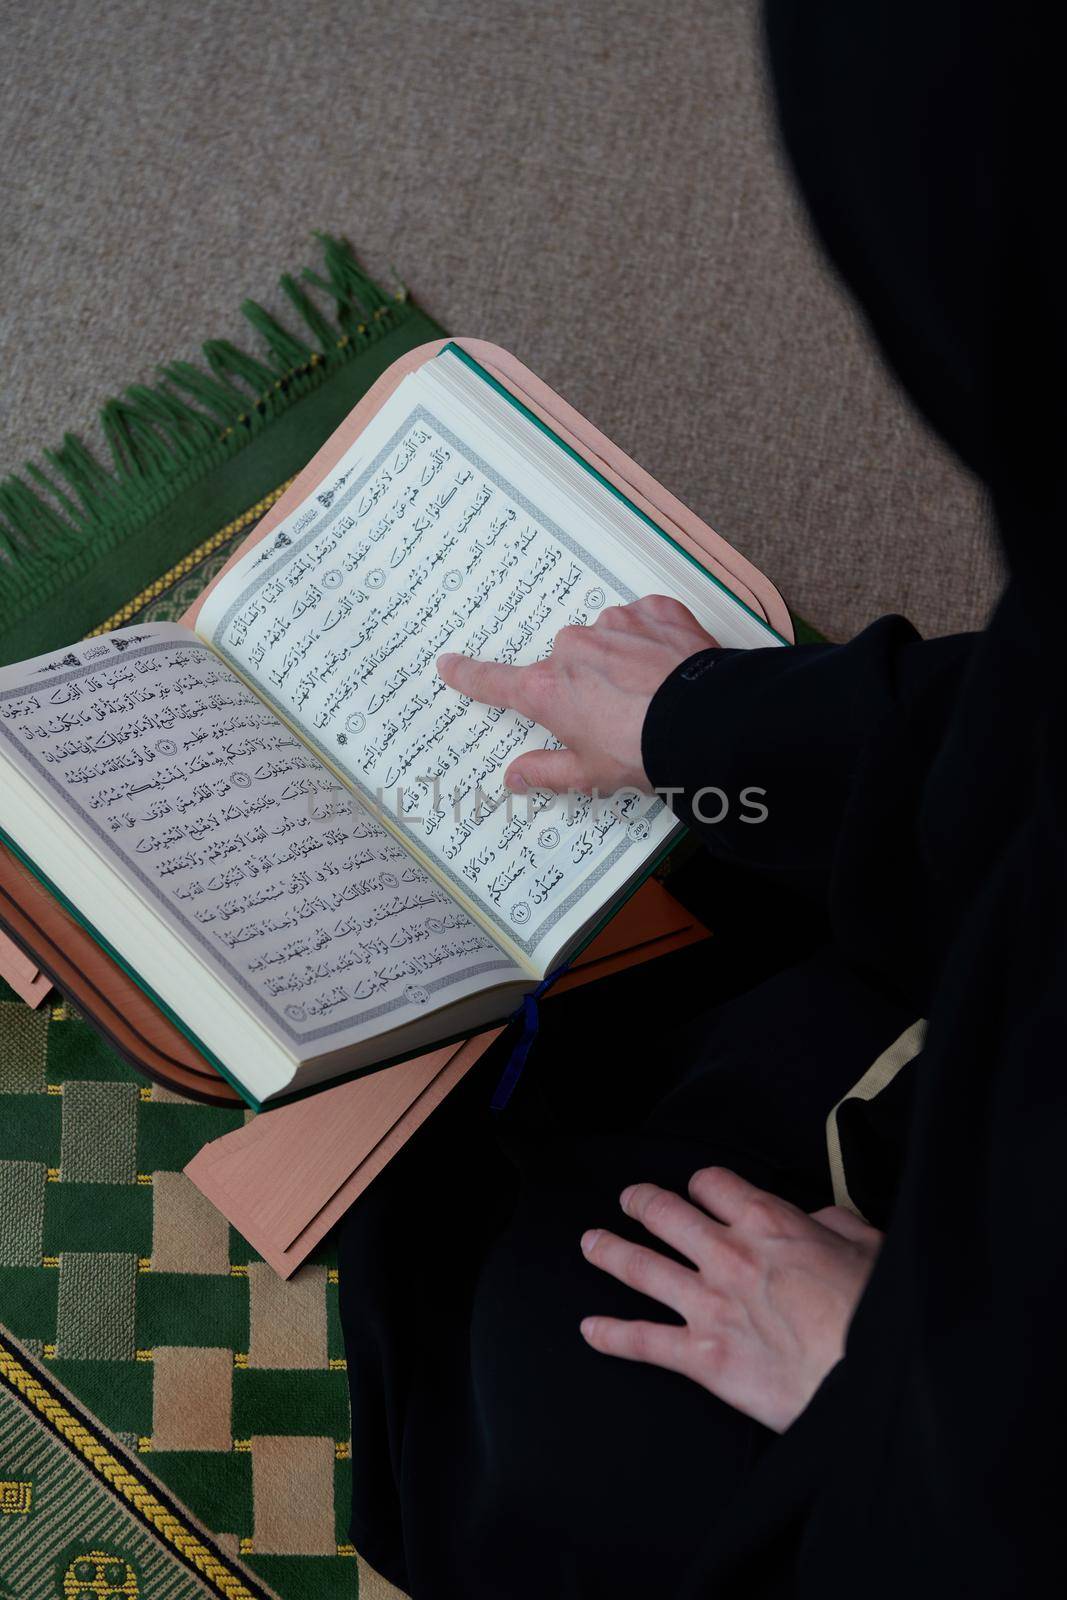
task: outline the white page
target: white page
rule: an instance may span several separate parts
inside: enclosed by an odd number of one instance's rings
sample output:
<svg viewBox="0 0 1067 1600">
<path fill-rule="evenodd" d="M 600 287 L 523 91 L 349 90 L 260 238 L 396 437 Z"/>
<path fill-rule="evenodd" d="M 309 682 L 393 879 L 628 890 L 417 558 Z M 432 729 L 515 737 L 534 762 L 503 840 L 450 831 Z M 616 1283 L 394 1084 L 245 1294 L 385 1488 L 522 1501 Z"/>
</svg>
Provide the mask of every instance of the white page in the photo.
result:
<svg viewBox="0 0 1067 1600">
<path fill-rule="evenodd" d="M 128 629 L 0 671 L 0 750 L 69 818 L 87 846 L 138 892 L 193 956 L 221 976 L 232 994 L 299 1061 L 394 1028 L 435 1008 L 517 976 L 516 968 L 289 731 L 197 637 L 174 624 Z M 196 1007 L 188 996 L 173 1008 L 195 1029 Z M 119 950 L 137 971 L 137 950 Z"/>
</svg>

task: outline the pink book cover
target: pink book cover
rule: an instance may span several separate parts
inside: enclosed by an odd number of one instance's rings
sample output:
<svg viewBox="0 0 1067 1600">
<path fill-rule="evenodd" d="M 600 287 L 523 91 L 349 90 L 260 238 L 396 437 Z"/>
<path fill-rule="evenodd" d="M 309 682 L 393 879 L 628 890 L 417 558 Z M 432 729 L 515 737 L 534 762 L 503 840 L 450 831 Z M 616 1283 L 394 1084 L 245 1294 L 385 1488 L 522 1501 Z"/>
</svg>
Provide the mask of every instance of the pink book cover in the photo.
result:
<svg viewBox="0 0 1067 1600">
<path fill-rule="evenodd" d="M 499 1033 L 495 1029 L 459 1046 L 447 1047 L 256 1116 L 243 1127 L 205 1146 L 184 1171 L 281 1277 L 288 1278 Z"/>
</svg>

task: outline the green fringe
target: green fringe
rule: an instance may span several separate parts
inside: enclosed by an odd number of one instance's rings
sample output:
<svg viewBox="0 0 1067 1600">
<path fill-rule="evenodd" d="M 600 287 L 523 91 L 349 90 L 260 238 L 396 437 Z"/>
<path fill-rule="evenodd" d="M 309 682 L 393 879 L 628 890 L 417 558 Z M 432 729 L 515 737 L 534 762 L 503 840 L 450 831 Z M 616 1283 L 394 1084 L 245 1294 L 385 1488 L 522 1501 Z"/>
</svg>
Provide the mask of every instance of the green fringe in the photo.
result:
<svg viewBox="0 0 1067 1600">
<path fill-rule="evenodd" d="M 334 303 L 332 317 L 324 313 L 289 273 L 279 281 L 303 328 L 288 328 L 255 301 L 245 301 L 241 310 L 266 347 L 257 357 L 224 340 L 210 340 L 202 346 L 206 368 L 184 361 L 160 367 L 158 384 L 132 386 L 102 406 L 101 423 L 113 461 L 105 466 L 73 434 L 66 435 L 60 448 L 43 452 L 50 472 L 33 463 L 0 482 L 0 607 L 7 616 L 57 589 L 72 561 L 82 562 L 88 550 L 110 544 L 188 486 L 190 479 L 236 455 L 264 426 L 413 313 L 405 288 L 389 296 L 363 272 L 347 242 L 319 233 L 326 276 L 305 269 L 302 279 L 327 293 Z"/>
</svg>

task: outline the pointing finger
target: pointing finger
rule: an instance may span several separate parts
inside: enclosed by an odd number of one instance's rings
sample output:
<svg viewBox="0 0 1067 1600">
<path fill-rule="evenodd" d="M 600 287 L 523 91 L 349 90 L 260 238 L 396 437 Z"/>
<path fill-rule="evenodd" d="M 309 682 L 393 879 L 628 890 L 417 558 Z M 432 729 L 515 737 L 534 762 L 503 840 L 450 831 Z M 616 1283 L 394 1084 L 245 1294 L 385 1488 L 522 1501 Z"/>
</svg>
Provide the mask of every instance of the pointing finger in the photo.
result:
<svg viewBox="0 0 1067 1600">
<path fill-rule="evenodd" d="M 576 754 L 569 750 L 534 751 L 519 756 L 505 772 L 504 784 L 515 793 L 522 794 L 534 790 L 544 790 L 555 794 L 589 792 L 591 787 L 583 771 L 582 763 Z"/>
<path fill-rule="evenodd" d="M 527 676 L 532 668 L 487 661 L 477 661 L 461 654 L 446 653 L 438 657 L 436 664 L 439 676 L 450 687 L 478 702 L 516 710 L 528 715 Z"/>
</svg>

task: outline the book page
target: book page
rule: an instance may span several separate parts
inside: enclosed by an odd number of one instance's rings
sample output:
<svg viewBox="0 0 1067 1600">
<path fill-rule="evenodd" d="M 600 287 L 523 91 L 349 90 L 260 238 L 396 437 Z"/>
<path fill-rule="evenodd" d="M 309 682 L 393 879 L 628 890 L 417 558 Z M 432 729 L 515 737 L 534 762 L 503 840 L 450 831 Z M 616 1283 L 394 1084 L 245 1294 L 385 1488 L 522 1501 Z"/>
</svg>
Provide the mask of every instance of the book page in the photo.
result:
<svg viewBox="0 0 1067 1600">
<path fill-rule="evenodd" d="M 671 837 L 676 821 L 659 799 L 627 793 L 609 805 L 578 797 L 506 797 L 501 776 L 523 750 L 558 747 L 550 733 L 513 711 L 472 703 L 439 680 L 434 661 L 445 650 L 521 665 L 546 656 L 560 627 L 592 622 L 604 607 L 627 602 L 657 587 L 626 552 L 549 507 L 534 479 L 520 484 L 518 462 L 504 472 L 479 444 L 477 427 L 435 400 L 424 368 L 404 381 L 325 482 L 217 585 L 200 614 L 197 629 L 355 790 L 394 826 L 496 934 L 540 970 Z"/>
<path fill-rule="evenodd" d="M 31 779 L 38 794 L 71 821 L 85 845 L 135 888 L 191 954 L 222 976 L 233 995 L 300 1061 L 402 1025 L 425 1012 L 520 975 L 512 962 L 275 716 L 194 634 L 173 624 L 127 629 L 0 671 L 0 755 Z M 119 950 L 136 972 L 137 952 Z M 195 1026 L 192 1003 L 181 1013 Z M 92 921 L 92 904 L 77 906 Z M 47 876 L 49 859 L 36 860 Z"/>
</svg>

